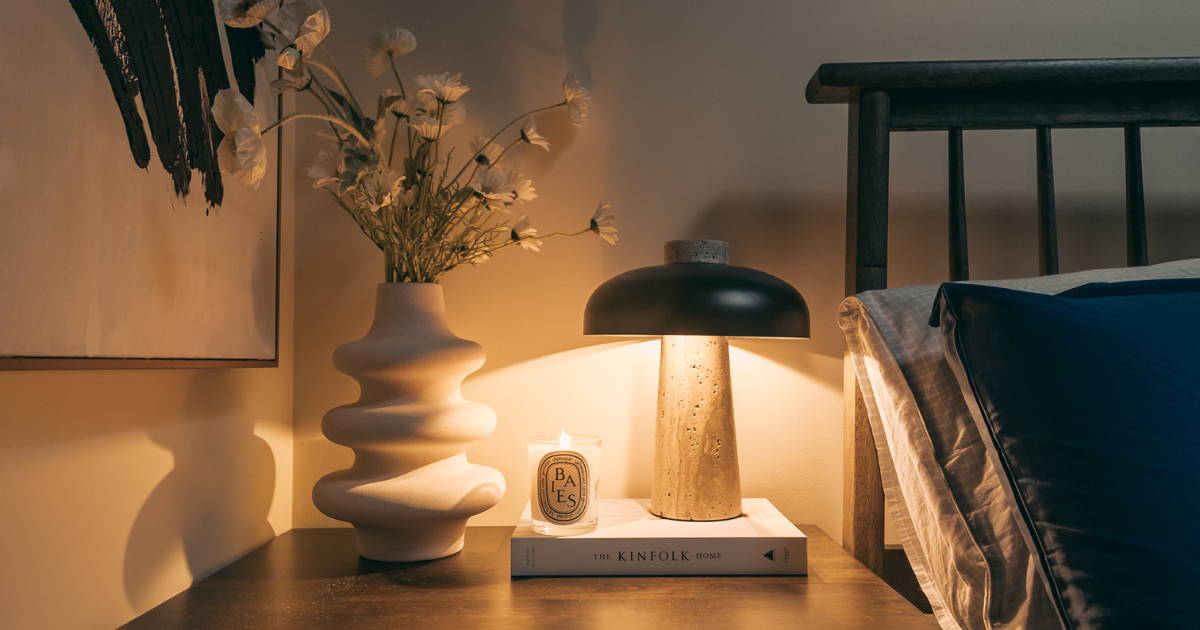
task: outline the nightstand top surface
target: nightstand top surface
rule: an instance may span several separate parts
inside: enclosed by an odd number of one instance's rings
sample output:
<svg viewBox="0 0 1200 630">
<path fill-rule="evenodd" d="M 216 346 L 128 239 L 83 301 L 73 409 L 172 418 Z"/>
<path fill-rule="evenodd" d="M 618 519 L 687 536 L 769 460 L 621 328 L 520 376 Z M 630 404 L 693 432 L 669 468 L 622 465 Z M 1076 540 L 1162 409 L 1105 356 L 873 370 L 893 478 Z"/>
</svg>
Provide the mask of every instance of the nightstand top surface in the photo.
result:
<svg viewBox="0 0 1200 630">
<path fill-rule="evenodd" d="M 624 630 L 710 627 L 763 629 L 776 627 L 930 629 L 938 627 L 933 617 L 920 612 L 813 525 L 799 526 L 808 537 L 809 576 L 650 577 L 509 577 L 508 559 L 510 527 L 468 527 L 466 548 L 458 555 L 438 561 L 393 565 L 358 558 L 350 528 L 300 529 L 287 532 L 129 623 L 126 628 L 202 627 L 207 628 L 399 628 L 534 628 L 538 627 L 613 628 Z"/>
</svg>

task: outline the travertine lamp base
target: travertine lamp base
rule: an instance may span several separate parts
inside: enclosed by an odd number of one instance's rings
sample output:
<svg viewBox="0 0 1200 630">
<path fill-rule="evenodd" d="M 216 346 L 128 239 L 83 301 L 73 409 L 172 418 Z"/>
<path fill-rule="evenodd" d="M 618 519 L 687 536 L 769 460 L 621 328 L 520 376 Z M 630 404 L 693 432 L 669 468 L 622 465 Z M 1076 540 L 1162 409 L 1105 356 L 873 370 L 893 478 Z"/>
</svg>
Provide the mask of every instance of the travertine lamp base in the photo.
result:
<svg viewBox="0 0 1200 630">
<path fill-rule="evenodd" d="M 727 340 L 723 336 L 669 335 L 662 339 L 654 469 L 651 494 L 651 512 L 664 518 L 699 521 L 723 520 L 740 516 L 742 504 L 734 425 Z M 720 240 L 669 241 L 665 248 L 665 263 L 727 263 L 729 246 Z"/>
<path fill-rule="evenodd" d="M 719 336 L 670 335 L 662 338 L 654 468 L 651 492 L 651 512 L 665 518 L 680 520 L 709 521 L 733 518 L 741 515 L 740 481 L 733 415 L 727 340 Z"/>
</svg>

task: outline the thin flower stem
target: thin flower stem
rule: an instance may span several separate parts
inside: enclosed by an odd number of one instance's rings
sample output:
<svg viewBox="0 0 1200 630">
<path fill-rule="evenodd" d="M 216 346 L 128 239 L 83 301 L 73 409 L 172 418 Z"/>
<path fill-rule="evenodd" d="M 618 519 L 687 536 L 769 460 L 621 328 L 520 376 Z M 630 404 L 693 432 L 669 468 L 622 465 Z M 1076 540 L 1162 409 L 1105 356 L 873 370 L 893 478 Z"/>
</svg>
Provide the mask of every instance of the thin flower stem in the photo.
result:
<svg viewBox="0 0 1200 630">
<path fill-rule="evenodd" d="M 530 239 L 542 240 L 559 237 L 570 237 L 579 236 L 592 230 L 590 228 L 586 228 L 577 232 L 570 233 L 558 232 L 531 236 L 516 240 L 510 240 L 485 252 L 489 254 Z"/>
<path fill-rule="evenodd" d="M 516 117 L 507 123 L 496 132 L 469 158 L 451 180 L 452 184 L 456 182 L 466 169 L 475 159 L 486 146 L 497 139 L 500 135 L 514 124 L 532 115 L 559 107 L 567 105 L 567 100 L 562 102 L 532 110 Z"/>
<path fill-rule="evenodd" d="M 342 111 L 342 107 L 336 104 L 330 95 L 329 89 L 320 81 L 318 77 L 309 72 L 311 84 L 316 87 L 312 91 L 315 97 L 325 105 L 330 114 L 335 114 Z"/>
<path fill-rule="evenodd" d="M 489 167 L 498 164 L 502 158 L 512 147 L 522 141 L 519 138 L 503 148 L 500 154 L 498 154 L 495 160 L 488 164 Z M 476 159 L 472 157 L 471 162 L 474 162 L 471 172 L 468 176 L 466 181 L 469 183 L 473 180 L 481 165 L 481 163 Z M 452 185 L 457 182 L 457 174 L 455 178 L 449 183 Z M 476 156 L 478 156 L 480 152 L 476 152 Z"/>
<path fill-rule="evenodd" d="M 437 167 L 440 150 L 440 142 L 443 132 L 443 123 L 445 112 L 445 104 L 438 100 L 437 113 L 437 126 L 433 143 L 433 158 L 430 164 L 433 169 Z"/>
<path fill-rule="evenodd" d="M 438 185 L 438 190 L 445 190 L 445 179 L 448 172 L 448 166 L 452 159 L 454 151 L 454 147 L 451 147 L 447 153 L 446 160 L 447 168 L 442 169 L 441 176 Z"/>
<path fill-rule="evenodd" d="M 406 99 L 407 97 L 405 88 L 396 66 L 394 56 L 389 53 L 388 58 L 390 68 L 399 90 L 401 98 Z M 412 132 L 405 123 L 405 132 L 408 157 L 412 159 L 412 147 L 413 143 Z M 392 147 L 389 153 L 389 164 L 393 163 L 391 155 L 394 151 L 395 143 L 395 136 L 393 136 Z M 399 122 L 397 128 L 394 133 L 399 134 Z"/>
<path fill-rule="evenodd" d="M 393 158 L 397 139 L 401 130 L 400 125 L 400 119 L 397 118 L 393 129 L 388 156 L 387 163 L 389 167 L 393 167 Z"/>
<path fill-rule="evenodd" d="M 542 239 L 561 237 L 572 237 L 581 235 L 593 230 L 589 227 L 576 232 L 567 233 L 561 232 L 557 232 L 540 235 L 535 235 L 531 238 Z"/>
<path fill-rule="evenodd" d="M 393 75 L 397 83 L 401 97 L 406 99 L 406 92 L 401 78 L 396 67 L 394 57 L 390 52 L 388 55 L 389 64 Z"/>
<path fill-rule="evenodd" d="M 501 152 L 497 156 L 494 162 L 498 164 L 506 153 L 515 146 L 523 141 L 520 137 L 516 139 L 503 148 Z"/>
<path fill-rule="evenodd" d="M 371 146 L 364 136 L 350 125 L 335 116 L 327 115 L 303 113 L 293 113 L 275 122 L 263 129 L 262 134 L 266 133 L 289 122 L 300 119 L 311 119 L 322 120 L 338 126 L 344 129 L 361 142 L 364 146 L 369 147 Z"/>
<path fill-rule="evenodd" d="M 357 112 L 361 114 L 362 109 L 352 91 L 336 67 L 328 66 L 310 57 L 306 62 L 310 65 L 319 69 L 336 82 L 335 83 L 343 92 Z"/>
<path fill-rule="evenodd" d="M 331 67 L 337 78 L 340 84 L 345 90 L 347 95 L 357 108 L 361 111 L 362 109 L 357 100 L 353 91 L 352 91 L 344 77 L 340 71 L 336 66 L 331 66 Z"/>
<path fill-rule="evenodd" d="M 324 107 L 327 113 L 331 115 L 336 115 L 339 113 L 336 104 L 332 103 L 328 98 L 319 91 L 314 89 L 310 91 L 313 95 Z"/>
</svg>

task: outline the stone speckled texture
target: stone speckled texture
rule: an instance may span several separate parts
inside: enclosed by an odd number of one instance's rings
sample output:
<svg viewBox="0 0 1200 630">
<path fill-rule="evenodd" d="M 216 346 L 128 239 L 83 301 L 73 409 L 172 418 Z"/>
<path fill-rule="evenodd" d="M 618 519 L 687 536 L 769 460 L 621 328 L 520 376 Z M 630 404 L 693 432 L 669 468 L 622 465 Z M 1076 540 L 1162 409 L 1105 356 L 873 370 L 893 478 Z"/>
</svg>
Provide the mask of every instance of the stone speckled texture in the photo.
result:
<svg viewBox="0 0 1200 630">
<path fill-rule="evenodd" d="M 728 264 L 728 253 L 729 247 L 726 242 L 717 240 L 674 240 L 666 243 L 664 249 L 665 263 L 698 262 Z"/>
<path fill-rule="evenodd" d="M 733 414 L 727 340 L 719 336 L 686 336 L 673 335 L 662 338 L 654 471 L 651 488 L 651 512 L 666 518 L 702 521 L 721 520 L 738 516 L 741 512 L 740 482 Z"/>
</svg>

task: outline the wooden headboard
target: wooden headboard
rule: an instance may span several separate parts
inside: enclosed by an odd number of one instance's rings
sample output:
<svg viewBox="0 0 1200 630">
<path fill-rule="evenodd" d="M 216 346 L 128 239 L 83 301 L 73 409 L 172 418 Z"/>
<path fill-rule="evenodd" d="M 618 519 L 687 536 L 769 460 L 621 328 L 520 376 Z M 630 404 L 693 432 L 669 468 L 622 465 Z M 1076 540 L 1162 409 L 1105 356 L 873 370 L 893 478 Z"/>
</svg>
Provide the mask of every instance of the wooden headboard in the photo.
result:
<svg viewBox="0 0 1200 630">
<path fill-rule="evenodd" d="M 1041 274 L 1059 272 L 1052 153 L 1052 129 L 1056 127 L 1092 128 L 1124 127 L 1125 146 L 1127 264 L 1147 265 L 1148 256 L 1142 173 L 1140 128 L 1146 126 L 1200 126 L 1200 58 L 1149 58 L 865 63 L 822 64 L 806 85 L 808 102 L 849 104 L 846 270 L 846 294 L 887 287 L 889 141 L 891 132 L 944 129 L 948 134 L 949 280 L 969 280 L 962 131 L 983 129 L 1035 129 L 1036 141 L 1038 239 Z M 875 447 L 859 388 L 847 360 L 845 383 L 845 482 L 843 534 L 845 547 L 876 573 L 882 574 L 884 501 Z"/>
</svg>

